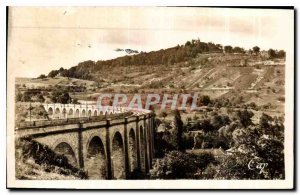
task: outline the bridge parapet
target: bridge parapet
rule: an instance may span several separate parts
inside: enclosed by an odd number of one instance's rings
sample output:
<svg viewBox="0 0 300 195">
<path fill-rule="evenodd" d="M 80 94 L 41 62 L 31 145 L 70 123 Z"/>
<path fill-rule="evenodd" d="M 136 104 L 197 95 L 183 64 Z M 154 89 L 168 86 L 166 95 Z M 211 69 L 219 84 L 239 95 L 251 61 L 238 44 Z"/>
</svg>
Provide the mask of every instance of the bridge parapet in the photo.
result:
<svg viewBox="0 0 300 195">
<path fill-rule="evenodd" d="M 57 125 L 74 124 L 91 122 L 104 121 L 109 118 L 109 119 L 122 118 L 129 116 L 131 116 L 133 113 L 129 111 L 126 112 L 108 115 L 104 115 L 87 117 L 76 118 L 56 119 L 47 120 L 33 121 L 29 122 L 29 121 L 24 122 L 20 122 L 16 124 L 16 129 L 22 129 L 30 127 L 34 127 L 53 126 Z"/>
<path fill-rule="evenodd" d="M 99 106 L 95 104 L 94 105 L 90 105 L 86 104 L 87 105 L 79 104 L 49 104 L 45 103 L 43 105 L 45 109 L 48 114 L 49 118 L 57 119 L 74 118 L 87 117 L 104 115 L 113 114 L 123 113 L 128 111 L 131 110 L 126 107 L 122 107 L 104 106 Z"/>
</svg>

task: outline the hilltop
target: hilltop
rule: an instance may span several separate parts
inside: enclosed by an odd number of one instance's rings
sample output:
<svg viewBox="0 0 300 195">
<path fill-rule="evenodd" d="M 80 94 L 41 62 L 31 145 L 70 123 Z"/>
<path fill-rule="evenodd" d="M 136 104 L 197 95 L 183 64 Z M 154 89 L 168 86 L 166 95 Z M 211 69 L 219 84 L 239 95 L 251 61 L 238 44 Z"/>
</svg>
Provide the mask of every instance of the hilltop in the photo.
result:
<svg viewBox="0 0 300 195">
<path fill-rule="evenodd" d="M 237 66 L 243 66 L 252 65 L 259 60 L 275 58 L 284 58 L 286 53 L 282 50 L 279 51 L 271 49 L 267 51 L 260 51 L 259 47 L 255 45 L 252 49 L 246 50 L 240 47 L 224 46 L 218 44 L 201 42 L 198 38 L 198 40 L 187 41 L 184 45 L 178 45 L 175 47 L 149 52 L 144 52 L 134 55 L 128 55 L 111 60 L 87 61 L 81 62 L 76 66 L 67 69 L 61 68 L 58 70 L 54 70 L 49 73 L 47 77 L 54 77 L 58 75 L 68 77 L 102 82 L 110 78 L 114 81 L 131 81 L 130 76 L 135 76 L 139 73 L 148 73 L 158 70 L 163 70 L 167 69 L 167 71 L 179 66 L 182 68 L 192 66 L 195 70 L 199 65 L 202 68 L 223 63 L 226 65 Z M 226 57 L 231 54 L 240 55 L 233 57 Z"/>
</svg>

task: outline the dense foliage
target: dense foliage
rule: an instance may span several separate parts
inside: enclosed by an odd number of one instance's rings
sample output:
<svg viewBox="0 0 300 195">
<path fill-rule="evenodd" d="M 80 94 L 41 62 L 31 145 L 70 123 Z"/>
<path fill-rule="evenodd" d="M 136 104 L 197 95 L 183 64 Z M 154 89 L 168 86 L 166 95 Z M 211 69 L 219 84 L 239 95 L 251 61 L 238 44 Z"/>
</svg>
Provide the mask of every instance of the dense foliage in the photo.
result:
<svg viewBox="0 0 300 195">
<path fill-rule="evenodd" d="M 175 120 L 172 125 L 169 125 L 169 130 L 157 133 L 156 141 L 160 146 L 157 151 L 157 156 L 162 158 L 156 162 L 151 174 L 152 178 L 161 178 L 165 179 L 184 178 L 213 179 L 284 179 L 284 148 L 283 144 L 284 136 L 284 130 L 283 121 L 278 117 L 272 117 L 264 113 L 261 114 L 260 119 L 258 123 L 253 123 L 251 118 L 255 115 L 251 110 L 245 109 L 238 109 L 227 115 L 214 112 L 210 112 L 210 115 L 205 118 L 200 118 L 196 116 L 187 119 L 187 123 L 183 125 L 182 144 L 182 148 L 178 147 L 178 125 Z M 200 153 L 196 155 L 201 156 L 205 154 L 212 154 L 215 149 L 228 150 L 221 155 L 214 154 L 216 158 L 206 161 L 205 167 L 200 168 L 199 164 L 197 164 L 197 160 L 185 153 L 184 150 L 191 150 L 200 149 Z M 186 174 L 181 175 L 182 166 L 186 166 Z M 194 163 L 189 161 L 187 158 L 191 158 Z M 196 140 L 201 142 L 195 145 Z M 167 123 L 167 121 L 162 121 L 162 123 Z M 179 153 L 180 149 L 184 153 Z M 184 163 L 190 163 L 189 165 Z"/>
<path fill-rule="evenodd" d="M 215 160 L 213 156 L 209 154 L 197 155 L 190 154 L 177 151 L 172 151 L 168 153 L 167 153 L 164 158 L 160 159 L 159 159 L 154 163 L 153 168 L 150 172 L 151 178 L 154 179 L 200 179 L 201 174 L 206 168 L 210 163 L 215 163 Z"/>
<path fill-rule="evenodd" d="M 88 80 L 94 78 L 92 73 L 99 72 L 109 69 L 109 67 L 114 67 L 130 65 L 145 66 L 163 64 L 169 64 L 171 65 L 175 63 L 183 62 L 196 57 L 200 53 L 204 53 L 223 52 L 223 48 L 222 45 L 209 42 L 210 43 L 201 42 L 198 38 L 198 40 L 187 41 L 185 45 L 178 45 L 174 47 L 166 49 L 162 49 L 158 51 L 144 52 L 134 55 L 120 57 L 115 59 L 102 61 L 102 60 L 95 62 L 91 60 L 79 63 L 77 66 L 72 67 L 69 69 L 60 68 L 59 70 L 54 70 L 49 73 L 47 77 L 54 77 L 58 75 L 75 78 L 86 79 Z"/>
</svg>

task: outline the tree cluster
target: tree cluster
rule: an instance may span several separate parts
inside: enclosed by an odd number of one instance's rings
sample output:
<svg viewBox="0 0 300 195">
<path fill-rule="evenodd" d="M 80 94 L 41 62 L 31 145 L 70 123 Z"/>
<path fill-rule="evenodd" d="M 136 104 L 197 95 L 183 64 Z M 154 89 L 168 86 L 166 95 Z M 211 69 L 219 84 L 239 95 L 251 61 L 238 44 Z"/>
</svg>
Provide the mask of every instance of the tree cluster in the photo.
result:
<svg viewBox="0 0 300 195">
<path fill-rule="evenodd" d="M 21 91 L 17 92 L 15 100 L 17 101 L 15 102 L 29 102 L 34 101 L 43 103 L 45 100 L 45 99 L 42 92 L 40 90 L 32 89 L 27 89 L 26 91 L 22 93 Z"/>
<path fill-rule="evenodd" d="M 67 69 L 60 68 L 59 70 L 52 70 L 48 75 L 48 77 L 54 77 L 58 75 L 75 78 L 86 79 L 92 79 L 92 73 L 99 72 L 106 70 L 110 67 L 118 67 L 131 65 L 146 66 L 152 65 L 167 64 L 171 65 L 175 63 L 183 62 L 196 57 L 200 53 L 204 53 L 223 52 L 223 47 L 219 44 L 215 44 L 211 42 L 208 43 L 202 42 L 198 38 L 198 40 L 187 41 L 185 45 L 178 45 L 174 47 L 166 49 L 162 49 L 158 51 L 144 52 L 134 55 L 129 55 L 110 60 L 100 61 L 95 62 L 90 60 L 79 63 L 78 65 Z"/>
<path fill-rule="evenodd" d="M 286 52 L 282 50 L 278 51 L 273 49 L 269 49 L 268 52 L 269 59 L 270 57 L 271 59 L 274 58 L 285 58 L 286 56 Z"/>
<path fill-rule="evenodd" d="M 55 103 L 67 104 L 72 102 L 72 100 L 68 92 L 64 90 L 59 89 L 55 89 L 51 94 L 51 100 L 54 104 Z"/>
<path fill-rule="evenodd" d="M 214 157 L 213 156 L 209 154 L 195 155 L 181 152 L 177 151 L 171 151 L 166 154 L 162 159 L 158 159 L 154 164 L 152 169 L 150 171 L 150 175 L 152 179 L 200 179 L 199 176 L 201 176 L 201 172 L 203 172 L 210 163 L 214 163 L 215 161 Z"/>
</svg>

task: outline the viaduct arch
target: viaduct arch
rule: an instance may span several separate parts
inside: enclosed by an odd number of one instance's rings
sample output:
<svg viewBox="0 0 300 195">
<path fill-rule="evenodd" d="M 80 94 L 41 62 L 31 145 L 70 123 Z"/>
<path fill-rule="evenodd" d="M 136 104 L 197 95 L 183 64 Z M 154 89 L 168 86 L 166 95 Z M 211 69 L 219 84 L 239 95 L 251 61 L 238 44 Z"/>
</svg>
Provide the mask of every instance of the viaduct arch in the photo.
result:
<svg viewBox="0 0 300 195">
<path fill-rule="evenodd" d="M 48 146 L 58 153 L 64 154 L 72 165 L 87 172 L 90 179 L 130 179 L 132 174 L 136 171 L 140 171 L 146 175 L 151 167 L 154 153 L 154 117 L 153 113 L 147 110 L 135 110 L 130 116 L 115 118 L 99 118 L 99 120 L 78 122 L 63 124 L 52 124 L 21 127 L 16 128 L 16 137 L 21 137 L 28 136 L 37 141 Z M 111 110 L 96 110 L 90 109 L 91 112 L 85 110 L 86 113 L 96 113 L 98 114 L 108 112 L 125 112 L 120 108 L 111 108 Z M 80 115 L 84 110 L 76 107 L 70 112 L 74 114 L 78 111 Z M 55 107 L 49 106 L 46 110 L 55 113 L 55 111 L 61 107 Z M 66 109 L 66 116 L 69 116 L 71 106 Z"/>
</svg>

